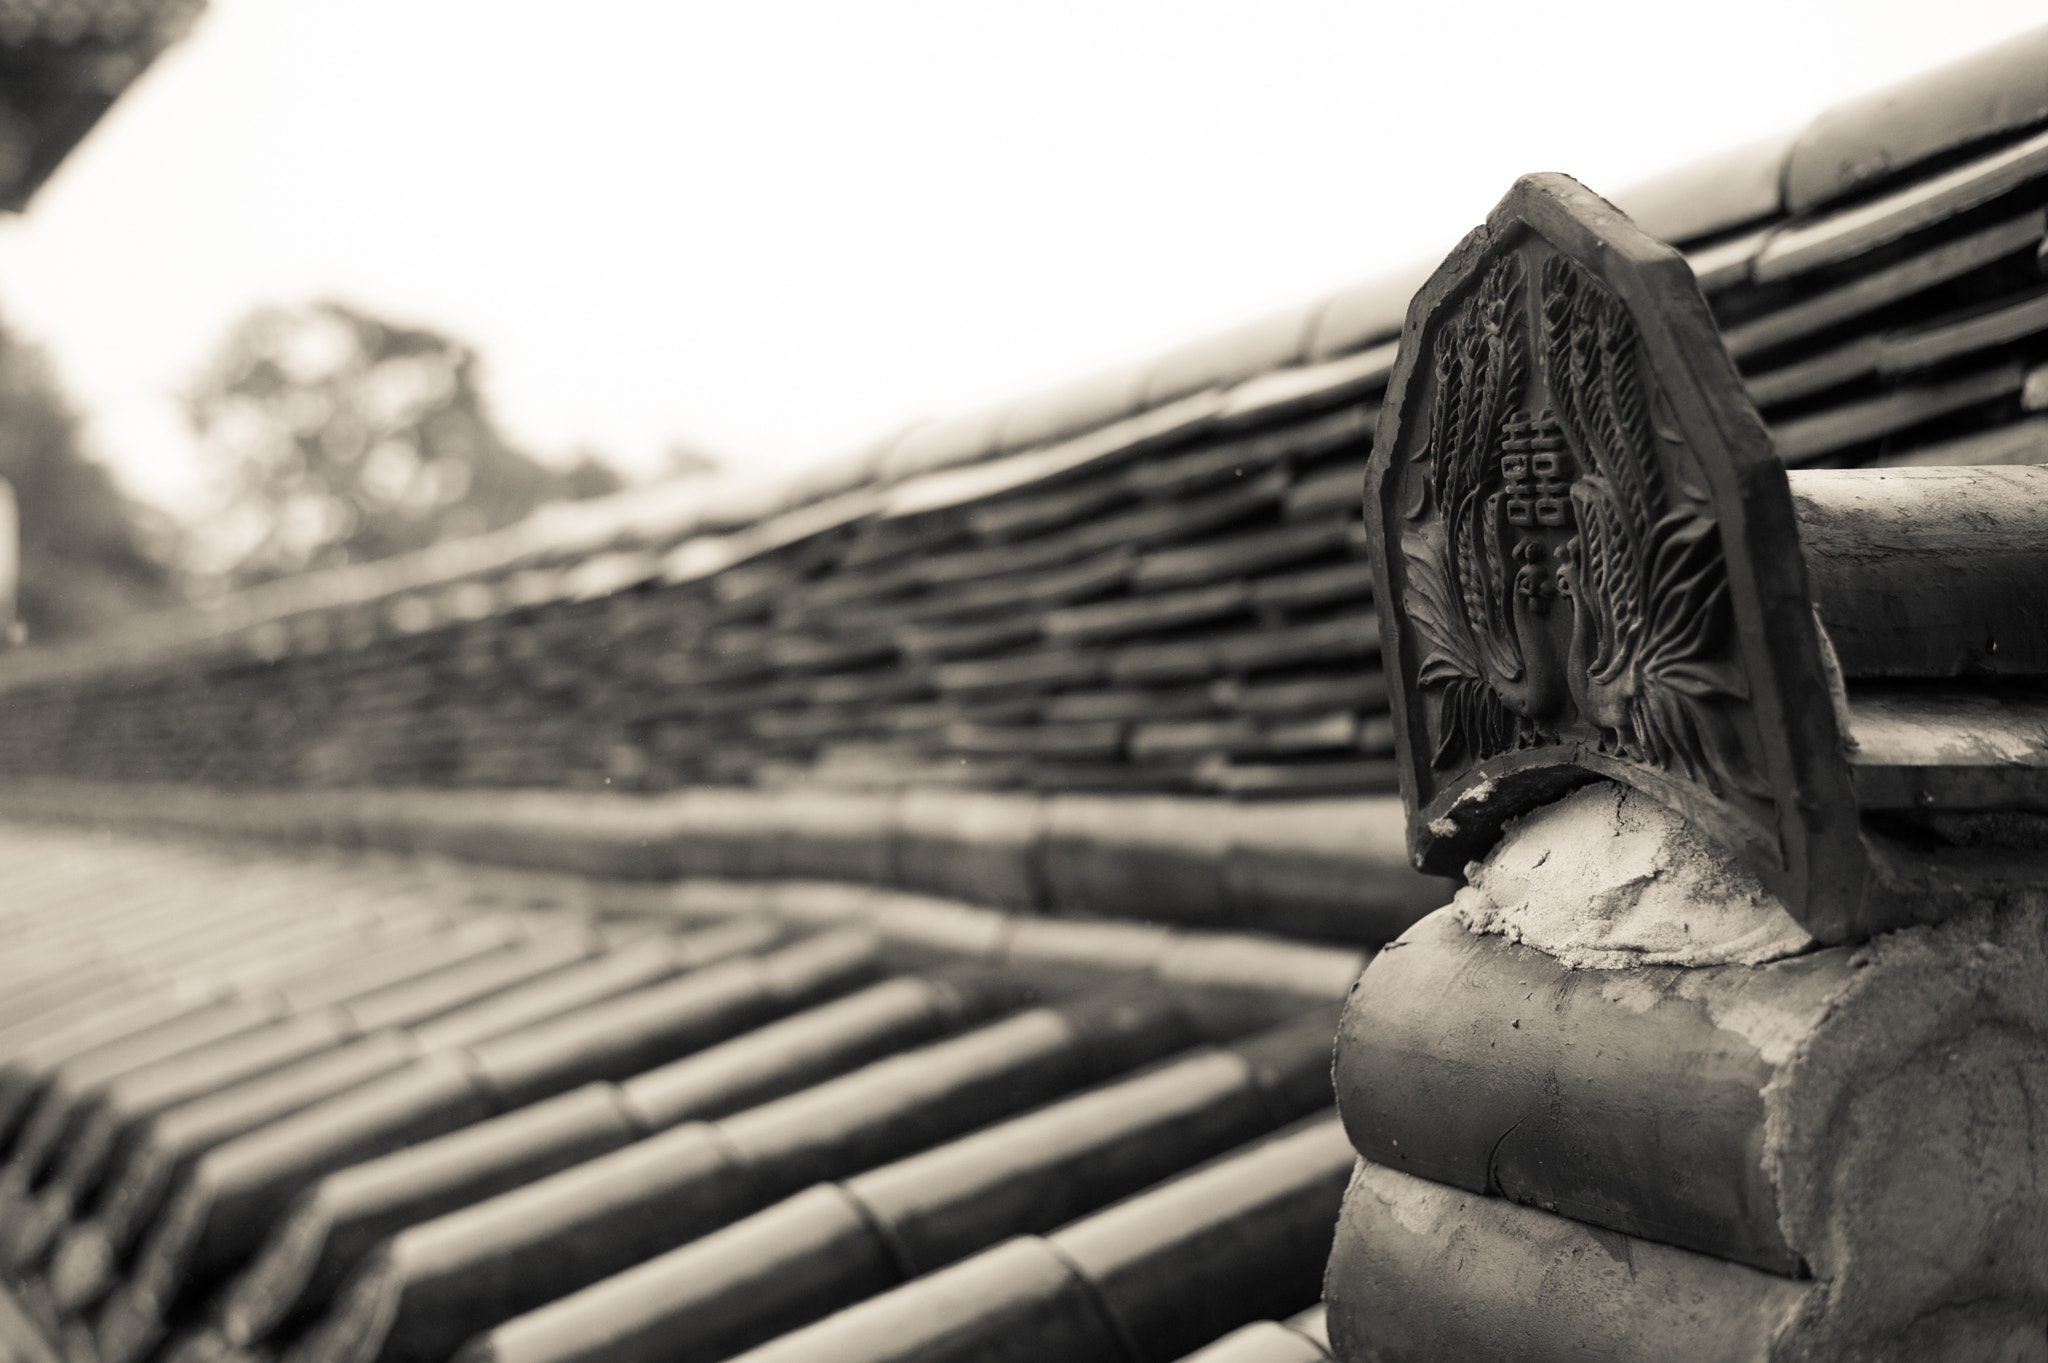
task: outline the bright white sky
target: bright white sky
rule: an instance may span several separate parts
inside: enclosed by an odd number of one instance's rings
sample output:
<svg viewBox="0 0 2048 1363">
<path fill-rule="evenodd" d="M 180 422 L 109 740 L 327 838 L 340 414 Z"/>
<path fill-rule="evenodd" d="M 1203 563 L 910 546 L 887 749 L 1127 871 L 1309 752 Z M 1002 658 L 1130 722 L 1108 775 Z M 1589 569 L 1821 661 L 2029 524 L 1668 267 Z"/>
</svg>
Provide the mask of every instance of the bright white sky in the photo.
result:
<svg viewBox="0 0 2048 1363">
<path fill-rule="evenodd" d="M 99 452 L 140 496 L 191 516 L 206 504 L 176 398 L 237 317 L 256 304 L 334 296 L 456 333 L 481 349 L 498 415 L 513 438 L 547 458 L 590 446 L 631 471 L 653 472 L 671 440 L 691 441 L 741 465 L 786 467 L 846 450 L 914 417 L 969 408 L 1154 352 L 1439 251 L 1482 216 L 1519 172 L 1554 168 L 1610 192 L 1696 157 L 1800 124 L 1827 105 L 2038 25 L 2040 0 L 1404 1 L 1011 0 L 690 0 L 214 0 L 198 28 L 123 98 L 19 220 L 0 221 L 0 312 L 51 352 Z"/>
</svg>

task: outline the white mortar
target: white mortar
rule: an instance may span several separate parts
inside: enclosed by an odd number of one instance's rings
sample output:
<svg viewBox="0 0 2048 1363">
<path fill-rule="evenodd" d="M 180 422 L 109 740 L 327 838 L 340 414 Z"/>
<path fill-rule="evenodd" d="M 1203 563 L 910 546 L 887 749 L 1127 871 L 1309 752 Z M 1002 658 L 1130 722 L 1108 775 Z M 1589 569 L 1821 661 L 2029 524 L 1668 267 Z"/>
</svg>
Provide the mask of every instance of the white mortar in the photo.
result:
<svg viewBox="0 0 2048 1363">
<path fill-rule="evenodd" d="M 1805 951 L 1814 943 L 1777 900 L 1730 854 L 1649 796 L 1615 782 L 1599 782 L 1510 822 L 1493 852 L 1466 868 L 1468 885 L 1457 893 L 1451 908 L 1471 931 L 1497 934 L 1547 952 L 1573 968 L 1614 969 L 1640 965 L 1758 964 Z"/>
</svg>

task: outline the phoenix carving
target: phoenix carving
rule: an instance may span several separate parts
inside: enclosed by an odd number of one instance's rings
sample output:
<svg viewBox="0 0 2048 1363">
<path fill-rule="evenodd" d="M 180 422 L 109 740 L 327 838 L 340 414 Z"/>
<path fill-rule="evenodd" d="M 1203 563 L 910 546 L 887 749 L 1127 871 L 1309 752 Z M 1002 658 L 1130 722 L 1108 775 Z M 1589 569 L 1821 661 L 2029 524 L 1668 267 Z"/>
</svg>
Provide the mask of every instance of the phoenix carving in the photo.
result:
<svg viewBox="0 0 2048 1363">
<path fill-rule="evenodd" d="M 1657 443 L 1679 438 L 1659 430 L 1645 386 L 1640 338 L 1625 306 L 1596 278 L 1561 254 L 1532 265 L 1514 252 L 1495 260 L 1436 333 L 1433 400 L 1401 546 L 1408 564 L 1408 610 L 1422 646 L 1417 684 L 1433 701 L 1434 767 L 1447 770 L 1519 748 L 1577 739 L 1604 754 L 1696 781 L 1718 795 L 1762 793 L 1729 710 L 1747 697 L 1743 670 L 1733 653 L 1733 615 L 1719 529 L 1694 496 L 1672 494 Z"/>
</svg>

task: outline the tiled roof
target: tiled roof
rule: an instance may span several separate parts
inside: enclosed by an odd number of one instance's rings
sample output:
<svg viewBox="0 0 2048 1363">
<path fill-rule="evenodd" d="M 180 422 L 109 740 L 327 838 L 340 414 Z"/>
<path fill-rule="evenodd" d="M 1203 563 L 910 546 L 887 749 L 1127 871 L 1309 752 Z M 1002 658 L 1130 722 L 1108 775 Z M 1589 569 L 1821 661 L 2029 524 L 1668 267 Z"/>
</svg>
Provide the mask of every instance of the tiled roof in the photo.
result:
<svg viewBox="0 0 2048 1363">
<path fill-rule="evenodd" d="M 1149 364 L 908 432 L 780 483 L 740 479 L 639 490 L 409 557 L 295 580 L 135 624 L 117 637 L 0 660 L 12 721 L 0 725 L 0 763 L 12 769 L 251 784 L 601 785 L 642 790 L 701 784 L 976 785 L 1265 794 L 1390 789 L 1369 577 L 1357 555 L 1354 501 L 1402 311 L 1421 271 L 1410 269 L 1176 350 Z M 2032 91 L 2047 30 L 1819 120 L 1803 134 L 1734 151 L 1620 197 L 1688 254 L 1785 461 L 1796 466 L 2036 460 L 2048 428 L 2048 318 L 2035 267 L 2048 158 Z M 178 700 L 141 715 L 122 698 L 136 685 Z"/>
<path fill-rule="evenodd" d="M 1026 920 L 939 900 L 816 882 L 629 884 L 478 871 L 423 859 L 300 858 L 0 825 L 12 890 L 0 914 L 7 988 L 0 1002 L 0 1345 L 25 1358 L 59 1340 L 70 1358 L 442 1359 L 458 1348 L 523 1358 L 726 1357 L 856 1304 L 914 1330 L 958 1278 L 1004 1280 L 1018 1255 L 1071 1264 L 1053 1287 L 1087 1295 L 1086 1332 L 1170 1358 L 1255 1320 L 1311 1309 L 1351 1153 L 1329 1109 L 1328 1035 L 1363 955 L 1224 935 Z M 839 1317 L 775 1348 L 848 1358 Z"/>
<path fill-rule="evenodd" d="M 203 8 L 205 0 L 0 0 L 0 207 L 18 212 L 111 104 L 161 52 L 188 30 Z"/>
<path fill-rule="evenodd" d="M 0 659 L 0 817 L 74 819 L 89 835 L 0 823 L 11 878 L 0 929 L 0 1349 L 81 1363 L 438 1360 L 568 1363 L 899 1356 L 1314 1360 L 1326 1354 L 1313 1299 L 1351 1149 L 1327 1115 L 1330 1018 L 1366 953 L 1446 892 L 1408 871 L 1388 775 L 1372 584 L 1356 551 L 1358 487 L 1413 270 L 1081 385 L 905 433 L 787 482 L 681 486 L 548 513 L 510 531 L 142 622 L 119 638 Z M 2048 33 L 1622 198 L 1687 254 L 1782 457 L 1793 465 L 2045 461 L 2048 325 L 2038 277 L 2048 165 L 2035 92 Z M 280 843 L 384 849 L 386 856 L 279 853 Z"/>
<path fill-rule="evenodd" d="M 1390 939 L 1449 895 L 1450 883 L 1409 869 L 1398 801 L 1382 796 L 1238 802 L 1192 797 L 989 792 L 700 789 L 634 801 L 599 792 L 378 790 L 225 792 L 186 785 L 16 779 L 0 785 L 0 817 L 68 819 L 202 839 L 229 838 L 426 852 L 478 862 L 657 882 L 693 877 L 820 880 L 951 898 L 990 907 L 1057 917 L 1118 917 L 1191 927 L 1260 931 L 1315 940 L 1373 944 Z"/>
<path fill-rule="evenodd" d="M 146 39 L 167 42 L 185 31 L 199 7 L 188 3 L 168 3 L 164 0 L 0 0 L 0 43 L 19 48 L 35 42 L 63 48 L 90 41 L 118 46 Z"/>
</svg>

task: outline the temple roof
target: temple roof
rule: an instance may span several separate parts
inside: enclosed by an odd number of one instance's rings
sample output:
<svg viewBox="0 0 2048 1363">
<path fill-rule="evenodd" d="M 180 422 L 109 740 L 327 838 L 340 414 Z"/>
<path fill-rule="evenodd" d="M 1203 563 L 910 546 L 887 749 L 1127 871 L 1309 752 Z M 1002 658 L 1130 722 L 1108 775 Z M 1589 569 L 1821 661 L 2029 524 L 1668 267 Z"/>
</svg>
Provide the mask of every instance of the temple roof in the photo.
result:
<svg viewBox="0 0 2048 1363">
<path fill-rule="evenodd" d="M 0 657 L 0 855 L 11 875 L 0 928 L 0 1354 L 97 1363 L 247 1359 L 598 1363 L 736 1350 L 802 1326 L 775 1357 L 854 1358 L 853 1339 L 1014 1338 L 1018 1319 L 1073 1321 L 1099 1357 L 1217 1358 L 1261 1340 L 1281 1357 L 1326 1357 L 1315 1294 L 1352 1151 L 1329 1113 L 1332 1018 L 1368 955 L 1446 897 L 1404 859 L 1375 579 L 1362 550 L 1360 495 L 1418 266 L 1090 381 L 903 432 L 801 476 L 643 489 L 401 559 L 304 577 L 138 622 L 115 637 Z M 1776 459 L 1796 470 L 1912 465 L 1905 495 L 1935 496 L 1949 465 L 2048 463 L 2047 30 L 1618 197 L 1645 230 L 1683 250 Z M 1859 738 L 1865 805 L 1896 815 L 1960 763 L 1906 743 L 1962 727 L 1895 702 Z M 1969 737 L 2005 775 L 2041 770 L 2038 711 L 1970 695 Z M 1835 665 L 1852 682 L 1896 674 L 1903 649 L 1838 632 Z M 1918 900 L 1963 886 L 1981 827 L 1962 822 Z M 1829 527 L 1829 479 L 1806 471 L 1804 534 Z M 2039 469 L 1989 469 L 1969 479 L 2030 489 Z M 0 4 L 32 36 L 50 8 Z"/>
<path fill-rule="evenodd" d="M 1788 465 L 2030 461 L 2038 447 L 2048 374 L 2034 381 L 2034 272 L 2020 257 L 2039 237 L 2040 186 L 2048 179 L 2048 28 L 1826 112 L 1804 129 L 1708 158 L 1612 196 L 1648 232 L 1685 250 Z M 955 417 L 923 422 L 791 476 L 745 474 L 636 489 L 589 503 L 552 506 L 508 529 L 385 561 L 303 576 L 138 622 L 117 638 L 15 654 L 0 663 L 0 688 L 198 655 L 278 657 L 280 629 L 320 635 L 311 618 L 371 614 L 385 632 L 663 582 L 699 581 L 846 528 L 917 521 L 1080 481 L 1103 467 L 1273 426 L 1345 403 L 1371 403 L 1389 371 L 1407 302 L 1436 261 L 1411 262 L 1291 309 L 1188 343 L 1151 360 Z M 166 5 L 145 25 L 135 3 L 42 7 L 17 0 L 0 13 L 34 16 L 39 35 L 57 11 L 97 15 L 132 44 L 160 39 L 191 11 Z"/>
<path fill-rule="evenodd" d="M 646 790 L 813 781 L 875 789 L 937 782 L 1030 789 L 1293 795 L 1391 791 L 1391 746 L 1357 512 L 1360 483 L 1407 300 L 1426 271 L 1408 267 L 1131 367 L 954 420 L 924 424 L 792 477 L 684 481 L 546 509 L 521 525 L 399 558 L 296 578 L 130 623 L 113 636 L 0 657 L 0 685 L 20 719 L 0 735 L 0 759 L 21 772 L 72 772 L 84 753 L 104 769 L 225 784 L 539 784 Z M 1740 149 L 1618 196 L 1622 207 L 1684 252 L 1780 459 L 1791 468 L 2038 462 L 2048 454 L 2048 310 L 2038 273 L 2048 162 L 2034 72 L 2048 59 L 2047 30 L 1821 118 L 1801 134 Z M 173 682 L 207 704 L 162 733 L 113 722 L 127 688 Z M 371 678 L 401 674 L 468 700 L 453 730 L 433 707 L 398 708 Z M 303 678 L 280 692 L 269 668 Z"/>
<path fill-rule="evenodd" d="M 163 50 L 186 33 L 204 7 L 204 0 L 0 0 L 0 209 L 19 212 L 105 112 Z"/>
</svg>

